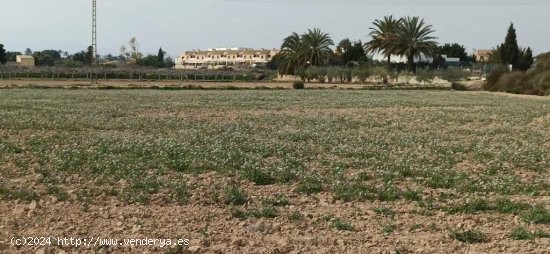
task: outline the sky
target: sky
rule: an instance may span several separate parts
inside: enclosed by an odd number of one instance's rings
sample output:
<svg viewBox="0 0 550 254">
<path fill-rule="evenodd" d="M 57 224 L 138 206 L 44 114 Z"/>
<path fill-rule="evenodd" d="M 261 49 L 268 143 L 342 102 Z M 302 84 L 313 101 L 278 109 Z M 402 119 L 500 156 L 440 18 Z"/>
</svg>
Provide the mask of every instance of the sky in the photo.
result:
<svg viewBox="0 0 550 254">
<path fill-rule="evenodd" d="M 171 56 L 176 57 L 186 50 L 226 47 L 280 48 L 281 40 L 293 32 L 303 33 L 311 28 L 318 28 L 330 34 L 335 43 L 345 38 L 368 41 L 368 33 L 373 21 L 386 15 L 403 16 L 420 16 L 436 30 L 439 43 L 458 43 L 464 45 L 470 53 L 475 49 L 490 49 L 503 42 L 509 25 L 513 22 L 517 31 L 519 45 L 525 47 L 530 46 L 535 53 L 550 52 L 550 33 L 548 29 L 550 22 L 550 1 L 545 0 L 349 0 L 98 0 L 98 53 L 118 55 L 121 46 L 127 44 L 131 37 L 136 37 L 142 52 L 156 54 L 160 46 Z M 73 53 L 83 50 L 91 43 L 91 0 L 0 0 L 2 8 L 0 16 L 0 42 L 9 51 L 22 51 L 29 47 L 34 51 L 48 49 L 59 49 Z"/>
</svg>

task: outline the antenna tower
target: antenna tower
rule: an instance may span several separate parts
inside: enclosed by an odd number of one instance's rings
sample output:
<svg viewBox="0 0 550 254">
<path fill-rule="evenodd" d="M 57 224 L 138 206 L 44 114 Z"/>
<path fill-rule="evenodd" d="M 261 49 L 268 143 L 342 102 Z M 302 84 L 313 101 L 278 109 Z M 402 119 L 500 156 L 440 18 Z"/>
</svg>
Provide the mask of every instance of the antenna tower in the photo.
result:
<svg viewBox="0 0 550 254">
<path fill-rule="evenodd" d="M 92 43 L 93 53 L 91 65 L 91 71 L 90 76 L 92 83 L 92 84 L 97 83 L 97 76 L 96 74 L 94 78 L 95 70 L 96 66 L 97 67 L 98 58 L 97 51 L 97 7 L 96 0 L 93 0 L 92 17 Z"/>
</svg>

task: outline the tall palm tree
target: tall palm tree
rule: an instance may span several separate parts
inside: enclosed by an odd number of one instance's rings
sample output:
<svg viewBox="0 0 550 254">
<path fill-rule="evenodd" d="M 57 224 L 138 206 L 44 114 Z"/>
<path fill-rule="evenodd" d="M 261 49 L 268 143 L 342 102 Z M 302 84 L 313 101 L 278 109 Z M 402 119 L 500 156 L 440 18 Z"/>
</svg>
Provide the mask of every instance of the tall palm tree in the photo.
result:
<svg viewBox="0 0 550 254">
<path fill-rule="evenodd" d="M 302 55 L 304 60 L 309 62 L 310 66 L 315 66 L 322 65 L 327 63 L 330 57 L 333 52 L 330 47 L 334 45 L 333 41 L 328 33 L 324 33 L 318 28 L 314 28 L 313 30 L 309 29 L 307 33 L 306 33 L 301 36 L 303 55 Z"/>
<path fill-rule="evenodd" d="M 301 65 L 301 59 L 300 54 L 302 54 L 302 44 L 300 35 L 294 32 L 289 36 L 284 39 L 281 47 L 279 69 L 280 74 L 294 74 L 294 70 L 296 67 Z"/>
<path fill-rule="evenodd" d="M 396 50 L 395 48 L 397 41 L 397 32 L 401 24 L 402 19 L 396 19 L 391 16 L 385 16 L 383 20 L 378 20 L 378 19 L 373 22 L 373 27 L 370 28 L 371 32 L 368 34 L 373 38 L 365 44 L 366 50 L 371 52 L 376 53 L 382 52 L 385 57 L 386 57 L 388 62 L 388 67 L 391 63 L 391 55 L 396 54 Z"/>
<path fill-rule="evenodd" d="M 322 65 L 327 63 L 332 53 L 332 49 L 330 48 L 334 43 L 328 34 L 321 32 L 321 30 L 316 28 L 312 30 L 310 29 L 307 33 L 300 35 L 293 33 L 284 39 L 281 47 L 279 67 L 279 74 L 294 74 L 295 69 L 299 67 L 303 67 L 307 64 L 311 66 L 315 66 Z"/>
<path fill-rule="evenodd" d="M 396 50 L 397 54 L 406 56 L 407 60 L 407 65 L 408 71 L 414 71 L 414 61 L 415 57 L 428 56 L 434 56 L 437 51 L 437 42 L 433 40 L 438 38 L 430 35 L 436 31 L 432 29 L 432 25 L 425 24 L 424 19 L 420 19 L 419 17 L 404 17 L 402 20 L 397 31 L 398 42 L 396 46 Z"/>
</svg>

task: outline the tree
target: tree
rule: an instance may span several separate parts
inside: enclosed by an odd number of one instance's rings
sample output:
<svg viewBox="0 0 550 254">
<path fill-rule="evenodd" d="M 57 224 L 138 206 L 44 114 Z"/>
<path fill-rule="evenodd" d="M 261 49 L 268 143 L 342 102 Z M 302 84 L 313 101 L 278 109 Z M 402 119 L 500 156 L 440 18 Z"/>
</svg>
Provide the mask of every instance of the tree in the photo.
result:
<svg viewBox="0 0 550 254">
<path fill-rule="evenodd" d="M 468 60 L 468 55 L 464 46 L 457 43 L 456 43 L 451 44 L 447 43 L 442 46 L 438 46 L 438 54 L 441 55 L 445 55 L 449 57 L 458 58 L 461 60 L 459 61 L 464 61 Z"/>
<path fill-rule="evenodd" d="M 85 62 L 84 60 L 85 65 L 90 66 L 92 66 L 94 61 L 94 56 L 93 47 L 91 46 L 90 45 L 87 49 L 85 56 Z"/>
<path fill-rule="evenodd" d="M 32 55 L 33 53 L 31 49 L 29 48 L 28 47 L 25 51 L 25 55 Z"/>
<path fill-rule="evenodd" d="M 304 65 L 315 66 L 326 65 L 332 55 L 332 50 L 330 47 L 334 44 L 328 33 L 323 33 L 320 29 L 316 28 L 312 30 L 310 29 L 305 34 L 299 35 L 295 32 L 284 39 L 281 48 L 280 56 L 278 56 L 279 74 L 294 74 L 296 68 L 306 66 Z"/>
<path fill-rule="evenodd" d="M 139 50 L 139 45 L 136 38 L 132 37 L 129 42 L 127 47 L 123 45 L 122 45 L 120 49 L 121 54 L 118 58 L 126 60 L 131 59 L 136 60 L 136 61 L 143 57 L 143 55 Z M 127 50 L 129 49 L 130 51 Z"/>
<path fill-rule="evenodd" d="M 502 63 L 506 64 L 510 64 L 514 66 L 516 66 L 518 62 L 519 58 L 520 50 L 517 41 L 516 31 L 512 23 L 509 27 L 505 40 L 506 41 L 502 44 L 501 45 L 500 50 L 500 55 Z"/>
<path fill-rule="evenodd" d="M 334 44 L 328 33 L 324 33 L 318 28 L 314 28 L 313 30 L 309 29 L 308 32 L 302 35 L 301 38 L 303 46 L 301 48 L 304 52 L 304 59 L 312 66 L 316 66 L 323 65 L 327 63 L 329 58 L 332 54 L 332 50 L 330 47 L 334 45 Z"/>
<path fill-rule="evenodd" d="M 61 56 L 58 51 L 59 50 L 44 50 L 42 51 L 35 51 L 32 56 L 35 58 L 35 62 L 37 66 L 45 66 L 43 65 L 50 66 L 54 66 L 56 61 L 60 60 Z"/>
<path fill-rule="evenodd" d="M 164 61 L 165 68 L 169 68 L 170 69 L 174 68 L 175 64 L 174 60 L 169 56 L 167 56 Z"/>
<path fill-rule="evenodd" d="M 397 53 L 396 49 L 397 39 L 397 31 L 402 23 L 402 19 L 394 19 L 393 16 L 387 16 L 382 20 L 375 20 L 372 27 L 370 28 L 371 32 L 368 34 L 373 38 L 369 42 L 365 44 L 366 49 L 371 52 L 376 53 L 382 53 L 387 59 L 388 67 L 391 63 L 391 56 Z"/>
<path fill-rule="evenodd" d="M 4 46 L 3 44 L 0 44 L 0 64 L 2 65 L 6 64 L 7 60 L 8 61 L 6 53 L 6 49 L 5 51 Z"/>
<path fill-rule="evenodd" d="M 163 48 L 159 48 L 159 50 L 157 56 L 157 67 L 162 68 L 164 68 L 166 64 L 165 64 L 164 60 L 165 62 L 165 57 L 164 57 L 166 52 L 161 49 Z"/>
<path fill-rule="evenodd" d="M 15 62 L 16 60 L 16 56 L 21 55 L 22 55 L 21 52 L 12 52 L 8 51 L 7 53 L 6 51 L 6 57 L 8 62 Z"/>
<path fill-rule="evenodd" d="M 303 65 L 301 57 L 300 58 L 302 44 L 300 36 L 294 32 L 289 36 L 284 39 L 281 47 L 279 67 L 279 74 L 294 74 L 296 67 Z"/>
<path fill-rule="evenodd" d="M 147 56 L 140 58 L 136 61 L 137 64 L 141 66 L 152 67 L 158 67 L 159 62 L 158 61 L 158 57 L 154 55 L 147 55 Z"/>
<path fill-rule="evenodd" d="M 414 61 L 415 57 L 428 56 L 434 56 L 437 51 L 437 42 L 433 41 L 437 38 L 430 35 L 435 32 L 432 28 L 432 25 L 425 24 L 424 19 L 420 19 L 419 17 L 405 17 L 400 24 L 397 33 L 397 44 L 394 51 L 398 54 L 406 56 L 407 60 L 407 67 L 408 71 L 414 72 Z"/>
<path fill-rule="evenodd" d="M 137 60 L 143 57 L 143 55 L 139 50 L 139 45 L 136 38 L 134 37 L 129 41 L 130 53 L 130 58 Z"/>
<path fill-rule="evenodd" d="M 368 61 L 362 42 L 360 41 L 353 42 L 346 38 L 339 43 L 336 49 L 336 55 L 341 58 L 344 63 L 354 62 L 363 63 Z"/>
<path fill-rule="evenodd" d="M 517 64 L 517 69 L 521 71 L 526 71 L 532 66 L 534 62 L 532 50 L 529 46 L 528 48 L 520 49 Z"/>
</svg>

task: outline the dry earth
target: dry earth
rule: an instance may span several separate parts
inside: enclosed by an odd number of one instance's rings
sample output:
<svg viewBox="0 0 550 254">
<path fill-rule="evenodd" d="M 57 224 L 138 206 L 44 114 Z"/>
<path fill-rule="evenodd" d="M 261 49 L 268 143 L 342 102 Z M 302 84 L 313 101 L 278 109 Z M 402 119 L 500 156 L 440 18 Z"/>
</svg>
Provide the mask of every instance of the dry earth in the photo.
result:
<svg viewBox="0 0 550 254">
<path fill-rule="evenodd" d="M 309 194 L 297 193 L 298 183 L 260 186 L 242 178 L 239 174 L 220 172 L 205 172 L 182 175 L 167 171 L 160 177 L 167 180 L 177 178 L 193 187 L 185 204 L 176 204 L 164 198 L 170 195 L 169 190 L 162 190 L 151 195 L 147 204 L 129 203 L 107 194 L 96 195 L 90 204 L 78 201 L 78 189 L 92 188 L 96 181 L 76 172 L 66 180 L 68 199 L 61 201 L 53 195 L 44 194 L 34 201 L 0 199 L 0 253 L 252 253 L 541 253 L 550 253 L 550 238 L 520 241 L 510 239 L 509 234 L 512 227 L 521 226 L 531 230 L 540 229 L 550 232 L 549 224 L 532 224 L 524 222 L 518 214 L 490 212 L 467 214 L 437 210 L 424 215 L 417 203 L 403 199 L 392 201 L 367 200 L 345 202 L 335 198 L 329 190 Z M 382 122 L 388 116 L 402 114 L 418 114 L 421 110 L 444 115 L 461 108 L 424 105 L 424 108 L 390 105 L 383 107 L 367 108 L 344 103 L 347 108 L 302 108 L 294 106 L 284 110 L 238 108 L 215 111 L 170 111 L 160 108 L 137 108 L 133 117 L 164 119 L 185 119 L 192 122 L 224 122 L 247 118 L 281 115 L 275 119 L 292 119 L 310 115 L 329 117 L 342 116 L 351 119 L 360 119 L 369 114 L 371 121 Z M 182 248 L 139 247 L 47 246 L 14 247 L 10 242 L 13 237 L 43 237 L 47 236 L 85 238 L 95 237 L 120 239 L 133 238 L 185 238 L 190 240 L 189 246 Z M 244 207 L 252 207 L 261 203 L 264 197 L 273 197 L 282 192 L 289 201 L 277 207 L 276 216 L 272 218 L 235 218 L 230 207 L 214 198 L 213 186 L 225 186 L 228 182 L 237 182 L 249 196 Z M 5 157 L 0 162 L 1 180 L 24 187 L 30 186 L 39 193 L 45 193 L 44 175 L 32 170 L 22 175 L 15 159 Z M 35 129 L 15 130 L 5 125 L 0 130 L 0 137 L 15 144 L 36 135 L 56 134 L 57 129 L 41 130 Z M 447 232 L 452 229 L 463 230 L 475 229 L 484 232 L 489 240 L 483 243 L 469 244 L 452 239 Z M 511 200 L 550 206 L 549 192 L 542 190 L 538 197 L 521 193 L 506 196 Z M 460 94 L 444 92 L 425 94 L 431 96 L 442 96 L 442 101 L 459 96 L 482 99 L 497 97 L 495 101 L 506 100 L 510 97 L 477 92 Z M 465 193 L 450 189 L 425 188 L 421 197 L 455 196 L 461 202 Z M 477 171 L 482 171 L 488 166 L 479 162 L 465 160 L 455 166 L 456 171 L 475 175 Z M 547 170 L 540 172 L 525 170 L 516 172 L 525 180 L 542 181 L 549 176 Z M 550 123 L 547 113 L 533 120 L 529 128 L 533 130 L 548 127 Z M 28 93 L 28 98 L 41 94 L 41 90 L 17 90 L 9 94 L 0 90 L 0 101 L 18 91 Z M 351 223 L 352 230 L 340 230 L 334 226 L 334 217 Z M 485 198 L 490 199 L 499 195 L 495 193 L 476 193 L 464 199 Z M 413 182 L 397 179 L 393 185 L 400 188 L 416 187 Z M 308 170 L 331 171 L 314 163 L 307 166 Z M 471 110 L 480 113 L 495 105 L 482 105 Z M 113 187 L 123 189 L 128 183 L 122 180 L 112 183 Z M 375 212 L 380 206 L 392 210 L 392 215 Z M 512 98 L 513 102 L 529 103 L 530 97 Z M 427 126 L 432 125 L 420 120 L 412 125 Z M 62 97 L 43 95 L 50 99 L 71 97 L 62 93 Z M 349 175 L 355 175 L 360 169 L 350 168 Z M 39 167 L 34 161 L 28 168 Z M 18 175 L 18 179 L 5 179 L 10 176 Z M 17 156 L 30 156 L 30 151 Z M 409 96 L 405 92 L 395 96 Z M 169 101 L 175 106 L 179 100 Z M 549 147 L 538 147 L 547 152 Z M 3 108 L 3 114 L 10 114 Z M 125 92 L 124 96 L 134 96 Z M 288 94 L 280 94 L 283 99 Z M 201 105 L 209 104 L 203 100 Z M 424 96 L 416 93 L 412 96 Z"/>
</svg>

